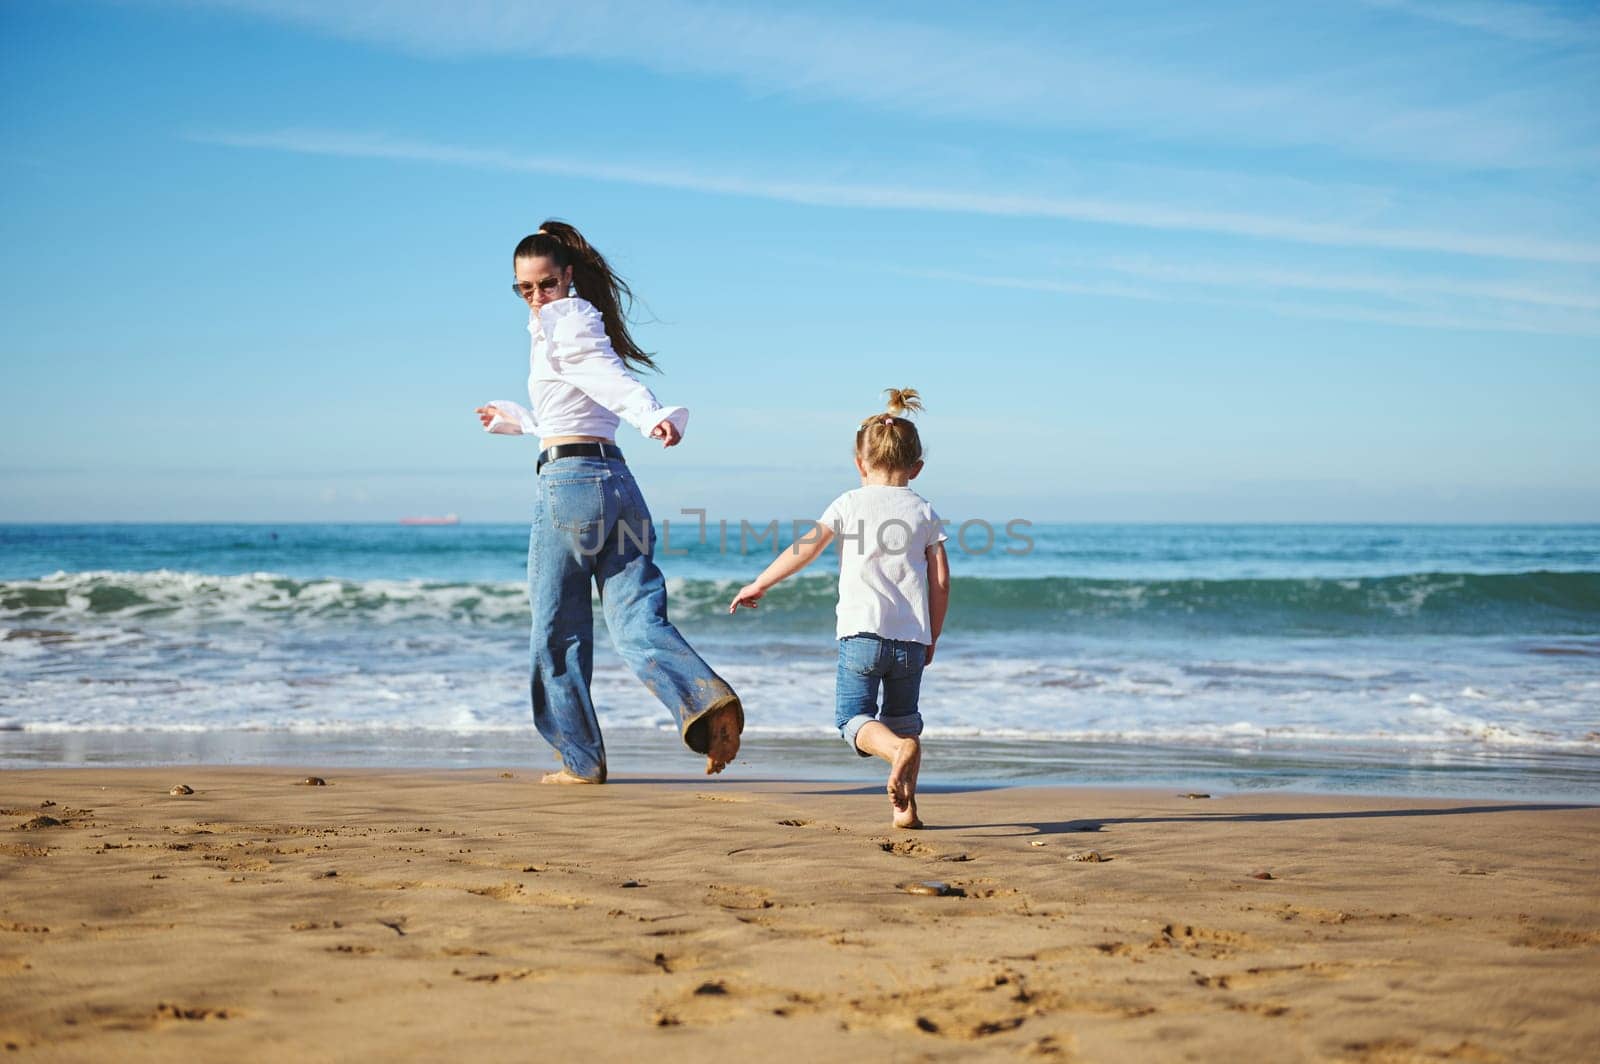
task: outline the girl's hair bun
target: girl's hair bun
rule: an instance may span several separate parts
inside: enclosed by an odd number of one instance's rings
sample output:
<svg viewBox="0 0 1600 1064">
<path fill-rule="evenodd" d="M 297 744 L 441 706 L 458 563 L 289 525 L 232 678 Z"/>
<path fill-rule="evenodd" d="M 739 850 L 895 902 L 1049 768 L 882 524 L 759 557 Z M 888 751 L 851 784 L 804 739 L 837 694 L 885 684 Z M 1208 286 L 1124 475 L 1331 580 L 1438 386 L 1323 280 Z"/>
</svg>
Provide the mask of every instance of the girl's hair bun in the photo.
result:
<svg viewBox="0 0 1600 1064">
<path fill-rule="evenodd" d="M 923 459 L 923 449 L 917 429 L 907 416 L 924 408 L 917 390 L 911 388 L 885 389 L 887 397 L 887 412 L 871 415 L 862 421 L 856 435 L 856 453 L 868 466 L 890 470 L 909 470 Z"/>
<path fill-rule="evenodd" d="M 919 394 L 915 388 L 907 388 L 901 389 L 889 388 L 884 390 L 888 398 L 887 410 L 891 415 L 902 416 L 921 411 L 923 407 Z"/>
</svg>

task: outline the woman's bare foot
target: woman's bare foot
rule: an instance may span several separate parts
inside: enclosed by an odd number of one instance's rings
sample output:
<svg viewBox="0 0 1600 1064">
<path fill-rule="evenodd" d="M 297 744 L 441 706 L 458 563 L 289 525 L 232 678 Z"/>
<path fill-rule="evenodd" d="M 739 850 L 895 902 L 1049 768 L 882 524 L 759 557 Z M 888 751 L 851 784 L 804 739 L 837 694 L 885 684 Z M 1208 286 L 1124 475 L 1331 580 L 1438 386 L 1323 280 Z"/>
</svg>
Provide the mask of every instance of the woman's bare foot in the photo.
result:
<svg viewBox="0 0 1600 1064">
<path fill-rule="evenodd" d="M 543 776 L 540 781 L 543 784 L 582 785 L 596 785 L 604 783 L 604 779 L 592 779 L 581 777 L 564 767 L 558 771 L 549 773 Z"/>
<path fill-rule="evenodd" d="M 737 755 L 740 745 L 740 735 L 743 723 L 741 706 L 736 698 L 710 711 L 705 718 L 708 737 L 706 775 L 720 773 Z"/>
</svg>

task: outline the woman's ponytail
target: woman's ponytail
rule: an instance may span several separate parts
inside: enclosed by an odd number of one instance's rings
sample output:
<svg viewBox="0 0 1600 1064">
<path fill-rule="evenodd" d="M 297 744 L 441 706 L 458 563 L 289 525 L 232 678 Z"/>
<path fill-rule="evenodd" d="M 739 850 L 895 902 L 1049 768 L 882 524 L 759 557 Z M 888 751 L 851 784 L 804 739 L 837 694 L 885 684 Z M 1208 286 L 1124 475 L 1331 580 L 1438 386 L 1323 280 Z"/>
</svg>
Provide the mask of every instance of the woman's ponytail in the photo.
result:
<svg viewBox="0 0 1600 1064">
<path fill-rule="evenodd" d="M 594 305 L 601 314 L 607 335 L 620 358 L 631 368 L 658 368 L 649 354 L 642 350 L 632 338 L 627 327 L 627 312 L 631 310 L 634 297 L 629 285 L 612 270 L 602 255 L 570 224 L 557 220 L 547 220 L 540 226 L 539 231 L 524 238 L 514 251 L 514 260 L 535 257 L 549 257 L 559 268 L 572 267 L 575 294 Z"/>
</svg>

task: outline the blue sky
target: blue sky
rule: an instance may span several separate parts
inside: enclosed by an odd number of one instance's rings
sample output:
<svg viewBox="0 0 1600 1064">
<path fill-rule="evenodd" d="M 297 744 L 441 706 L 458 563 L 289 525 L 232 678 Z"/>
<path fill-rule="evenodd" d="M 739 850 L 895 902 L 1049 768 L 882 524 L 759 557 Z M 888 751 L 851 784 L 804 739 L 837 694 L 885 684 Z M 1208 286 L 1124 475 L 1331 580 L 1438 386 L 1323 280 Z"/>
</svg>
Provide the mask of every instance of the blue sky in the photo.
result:
<svg viewBox="0 0 1600 1064">
<path fill-rule="evenodd" d="M 1308 0 L 1302 3 L 952 4 L 436 3 L 329 0 L 126 0 L 118 3 L 11 1 L 0 7 L 0 203 L 0 520 L 374 520 L 453 510 L 469 521 L 525 518 L 534 445 L 480 433 L 471 408 L 490 398 L 520 398 L 526 374 L 525 314 L 509 292 L 511 247 L 548 215 L 573 221 L 612 258 L 649 305 L 638 335 L 667 371 L 650 382 L 663 401 L 692 408 L 687 441 L 670 453 L 621 437 L 659 518 L 688 505 L 731 517 L 809 516 L 851 483 L 852 429 L 891 384 L 923 390 L 930 463 L 918 485 L 947 516 L 1103 521 L 1600 521 L 1600 15 L 1593 5 L 1462 0 Z"/>
</svg>

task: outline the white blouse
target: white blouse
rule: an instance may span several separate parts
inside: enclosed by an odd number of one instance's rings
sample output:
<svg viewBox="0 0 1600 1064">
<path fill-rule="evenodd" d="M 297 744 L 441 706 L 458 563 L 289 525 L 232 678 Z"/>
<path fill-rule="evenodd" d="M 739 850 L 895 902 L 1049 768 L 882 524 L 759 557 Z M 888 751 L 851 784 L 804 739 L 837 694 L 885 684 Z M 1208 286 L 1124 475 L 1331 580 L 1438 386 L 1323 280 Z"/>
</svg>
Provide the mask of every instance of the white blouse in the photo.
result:
<svg viewBox="0 0 1600 1064">
<path fill-rule="evenodd" d="M 662 423 L 670 420 L 681 436 L 686 428 L 688 409 L 663 406 L 648 388 L 633 375 L 614 349 L 605 331 L 602 315 L 588 300 L 570 296 L 544 305 L 536 312 L 530 310 L 528 329 L 532 337 L 528 390 L 532 411 L 512 401 L 496 400 L 488 404 L 498 412 L 486 427 L 488 433 L 547 437 L 577 435 L 613 438 L 620 419 L 625 419 L 647 437 Z"/>
</svg>

